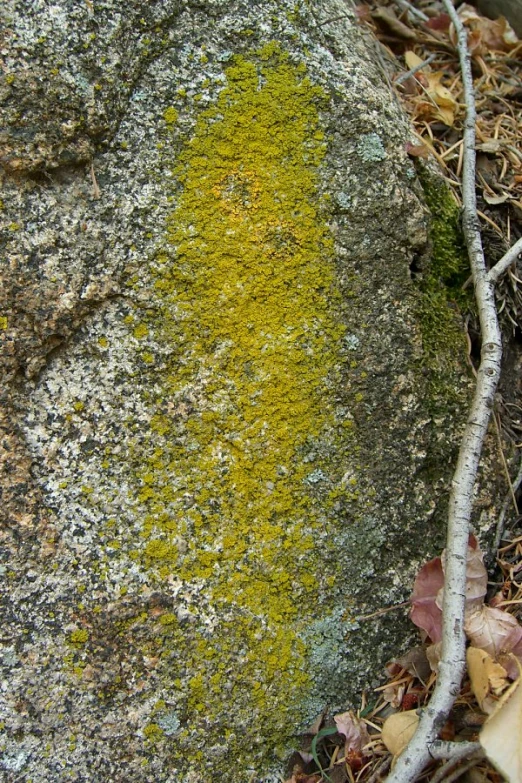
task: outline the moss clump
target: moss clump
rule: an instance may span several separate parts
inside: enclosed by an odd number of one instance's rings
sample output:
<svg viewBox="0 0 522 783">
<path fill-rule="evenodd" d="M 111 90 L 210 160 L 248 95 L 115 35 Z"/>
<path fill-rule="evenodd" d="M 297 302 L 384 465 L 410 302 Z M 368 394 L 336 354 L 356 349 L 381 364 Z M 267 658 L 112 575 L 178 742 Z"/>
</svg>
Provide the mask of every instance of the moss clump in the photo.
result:
<svg viewBox="0 0 522 783">
<path fill-rule="evenodd" d="M 173 574 L 202 593 L 212 619 L 212 634 L 204 623 L 191 625 L 189 642 L 174 622 L 163 627 L 185 673 L 180 687 L 191 730 L 217 739 L 227 723 L 238 732 L 238 740 L 229 739 L 229 756 L 244 745 L 245 722 L 263 726 L 263 736 L 272 747 L 289 738 L 302 695 L 312 679 L 306 645 L 299 632 L 336 581 L 335 565 L 317 553 L 330 547 L 338 523 L 336 509 L 341 501 L 353 502 L 353 487 L 343 487 L 343 457 L 354 441 L 344 413 L 337 414 L 344 330 L 331 244 L 318 190 L 318 170 L 325 154 L 324 134 L 319 123 L 319 107 L 325 95 L 307 79 L 305 65 L 294 65 L 275 43 L 249 58 L 237 56 L 226 70 L 227 82 L 214 106 L 199 113 L 193 137 L 180 154 L 174 171 L 181 188 L 176 208 L 168 222 L 166 241 L 153 270 L 154 308 L 143 332 L 168 349 L 158 373 L 149 443 L 140 457 L 138 501 L 146 507 L 144 562 L 159 581 Z M 224 687 L 231 707 L 223 710 Z"/>
<path fill-rule="evenodd" d="M 462 291 L 462 285 L 470 274 L 468 257 L 460 224 L 460 213 L 449 189 L 439 178 L 424 169 L 420 177 L 431 218 L 430 231 L 431 253 L 430 264 L 419 284 L 421 295 L 418 309 L 423 345 L 423 363 L 426 370 L 432 408 L 435 413 L 445 411 L 450 406 L 464 402 L 466 394 L 462 385 L 462 370 L 465 360 L 466 344 L 462 321 L 461 312 L 471 306 L 471 300 L 468 294 Z"/>
</svg>

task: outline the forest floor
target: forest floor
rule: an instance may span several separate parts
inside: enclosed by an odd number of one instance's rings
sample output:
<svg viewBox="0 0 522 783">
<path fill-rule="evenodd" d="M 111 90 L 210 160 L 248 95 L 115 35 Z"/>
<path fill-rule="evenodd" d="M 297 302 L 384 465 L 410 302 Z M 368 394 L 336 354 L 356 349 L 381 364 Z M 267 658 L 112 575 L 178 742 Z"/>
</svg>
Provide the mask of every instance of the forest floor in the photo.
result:
<svg viewBox="0 0 522 783">
<path fill-rule="evenodd" d="M 504 341 L 504 368 L 491 427 L 498 444 L 507 492 L 489 552 L 482 553 L 473 539 L 468 558 L 468 587 L 470 576 L 470 557 L 481 571 L 480 612 L 489 614 L 477 637 L 471 637 L 472 656 L 468 651 L 468 672 L 440 739 L 476 743 L 487 719 L 508 701 L 521 704 L 502 715 L 494 742 L 503 757 L 513 756 L 515 766 L 501 776 L 479 747 L 462 758 L 436 760 L 417 780 L 435 783 L 498 783 L 505 779 L 515 783 L 522 780 L 522 580 L 522 462 L 522 282 L 520 260 L 511 267 L 497 286 L 497 303 Z M 406 0 L 375 0 L 355 7 L 360 23 L 378 40 L 378 56 L 392 88 L 410 116 L 415 139 L 408 147 L 409 156 L 436 160 L 457 204 L 461 206 L 461 177 L 463 161 L 462 131 L 465 109 L 455 32 L 440 0 L 421 0 L 411 4 Z M 503 18 L 492 21 L 480 15 L 472 5 L 461 6 L 458 13 L 468 30 L 468 45 L 472 55 L 477 117 L 477 149 L 476 190 L 486 261 L 491 268 L 522 235 L 522 43 Z M 303 749 L 292 757 L 287 783 L 373 783 L 384 780 L 401 746 L 415 728 L 415 710 L 427 704 L 437 676 L 432 670 L 436 631 L 429 635 L 429 622 L 415 620 L 415 596 L 411 618 L 422 630 L 423 644 L 386 666 L 387 680 L 375 691 L 364 694 L 358 711 L 333 716 L 324 712 L 303 738 Z M 480 336 L 473 312 L 463 313 L 469 341 L 470 364 L 473 370 L 480 346 Z M 439 558 L 423 568 L 414 587 L 417 599 L 434 573 L 442 574 Z M 435 612 L 436 590 L 433 584 L 428 600 Z M 391 716 L 395 716 L 383 731 L 383 725 Z M 483 553 L 488 570 L 481 566 Z"/>
</svg>

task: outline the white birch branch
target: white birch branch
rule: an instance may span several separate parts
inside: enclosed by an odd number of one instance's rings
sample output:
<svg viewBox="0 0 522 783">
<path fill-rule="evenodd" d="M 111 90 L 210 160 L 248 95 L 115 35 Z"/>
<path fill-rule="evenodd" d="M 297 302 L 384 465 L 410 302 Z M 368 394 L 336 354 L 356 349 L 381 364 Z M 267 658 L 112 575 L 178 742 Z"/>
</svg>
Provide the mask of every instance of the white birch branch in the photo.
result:
<svg viewBox="0 0 522 783">
<path fill-rule="evenodd" d="M 483 754 L 483 749 L 479 742 L 474 742 L 462 741 L 458 742 L 444 741 L 436 741 L 430 748 L 430 756 L 432 759 L 445 760 L 450 760 L 455 763 L 462 759 L 478 753 Z"/>
<path fill-rule="evenodd" d="M 464 127 L 463 205 L 462 222 L 470 263 L 482 334 L 481 362 L 477 375 L 476 389 L 461 443 L 449 500 L 445 577 L 443 603 L 443 625 L 442 654 L 436 686 L 429 704 L 421 715 L 418 729 L 407 747 L 398 758 L 394 768 L 387 779 L 387 783 L 413 783 L 431 759 L 430 746 L 435 742 L 459 692 L 465 665 L 464 609 L 466 578 L 466 561 L 473 492 L 484 439 L 486 434 L 500 373 L 502 347 L 494 296 L 493 282 L 488 278 L 483 252 L 476 205 L 475 176 L 475 128 L 476 116 L 470 55 L 467 45 L 467 34 L 450 0 L 442 0 L 457 32 L 459 54 L 467 109 Z"/>
<path fill-rule="evenodd" d="M 518 255 L 522 253 L 522 236 L 505 254 L 489 271 L 487 276 L 489 281 L 493 283 L 497 281 L 500 276 L 514 263 L 518 256 Z"/>
</svg>

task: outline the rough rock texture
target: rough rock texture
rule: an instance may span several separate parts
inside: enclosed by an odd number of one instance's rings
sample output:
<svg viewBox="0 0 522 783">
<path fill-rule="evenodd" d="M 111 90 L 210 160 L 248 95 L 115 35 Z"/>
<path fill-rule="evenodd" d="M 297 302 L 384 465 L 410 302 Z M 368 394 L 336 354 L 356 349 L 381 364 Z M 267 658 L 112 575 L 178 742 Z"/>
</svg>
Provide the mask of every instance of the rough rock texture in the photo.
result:
<svg viewBox="0 0 522 783">
<path fill-rule="evenodd" d="M 343 3 L 221 0 L 15 2 L 3 4 L 0 156 L 5 172 L 1 209 L 3 261 L 0 292 L 2 479 L 4 623 L 0 766 L 7 781 L 239 781 L 277 779 L 295 733 L 325 707 L 346 707 L 406 637 L 397 613 L 365 622 L 357 618 L 405 599 L 414 569 L 441 541 L 448 473 L 468 388 L 459 322 L 430 263 L 429 220 L 421 185 L 404 148 L 409 131 L 381 73 L 373 44 L 364 40 Z"/>
</svg>

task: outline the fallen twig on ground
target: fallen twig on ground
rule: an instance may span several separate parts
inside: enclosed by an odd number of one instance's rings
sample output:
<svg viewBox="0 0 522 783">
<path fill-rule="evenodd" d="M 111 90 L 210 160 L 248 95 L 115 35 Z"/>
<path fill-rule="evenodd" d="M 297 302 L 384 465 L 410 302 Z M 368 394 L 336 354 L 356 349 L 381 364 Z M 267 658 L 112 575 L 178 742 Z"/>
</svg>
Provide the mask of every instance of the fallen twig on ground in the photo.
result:
<svg viewBox="0 0 522 783">
<path fill-rule="evenodd" d="M 419 726 L 408 746 L 398 758 L 394 768 L 387 779 L 388 783 L 413 783 L 431 760 L 430 748 L 437 738 L 458 694 L 465 667 L 464 609 L 466 578 L 466 560 L 473 493 L 479 462 L 499 379 L 502 348 L 492 281 L 488 276 L 483 251 L 477 211 L 475 184 L 476 159 L 475 144 L 475 128 L 476 114 L 470 52 L 467 45 L 467 34 L 450 0 L 442 0 L 456 30 L 466 106 L 466 118 L 464 126 L 464 151 L 462 184 L 463 200 L 462 222 L 472 273 L 482 335 L 482 350 L 474 397 L 462 440 L 450 495 L 444 584 L 442 653 L 436 686 L 432 698 L 421 716 Z"/>
<path fill-rule="evenodd" d="M 500 276 L 514 263 L 518 256 L 518 255 L 522 253 L 522 236 L 489 271 L 487 276 L 489 281 L 493 283 L 497 281 Z"/>
</svg>

